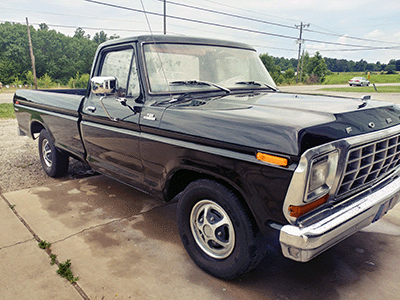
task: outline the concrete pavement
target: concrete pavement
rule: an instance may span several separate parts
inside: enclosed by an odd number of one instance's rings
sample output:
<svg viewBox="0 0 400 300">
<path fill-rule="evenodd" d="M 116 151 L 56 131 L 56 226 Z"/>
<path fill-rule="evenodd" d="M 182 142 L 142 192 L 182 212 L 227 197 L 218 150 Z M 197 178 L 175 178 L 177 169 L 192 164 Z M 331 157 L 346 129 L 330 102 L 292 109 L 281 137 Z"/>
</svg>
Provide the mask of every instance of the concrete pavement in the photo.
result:
<svg viewBox="0 0 400 300">
<path fill-rule="evenodd" d="M 257 269 L 237 280 L 225 281 L 211 277 L 198 269 L 185 252 L 178 235 L 176 220 L 176 203 L 165 204 L 122 184 L 101 176 L 60 182 L 51 185 L 2 194 L 0 204 L 0 283 L 0 299 L 203 299 L 385 299 L 398 299 L 400 275 L 400 206 L 391 211 L 383 219 L 332 248 L 309 263 L 297 263 L 283 258 L 276 240 L 278 235 L 273 232 L 267 256 Z M 79 279 L 76 284 L 71 284 L 65 279 L 56 274 L 57 266 L 50 264 L 50 256 L 38 246 L 37 238 L 51 243 L 51 251 L 61 263 L 70 258 L 72 271 Z"/>
</svg>

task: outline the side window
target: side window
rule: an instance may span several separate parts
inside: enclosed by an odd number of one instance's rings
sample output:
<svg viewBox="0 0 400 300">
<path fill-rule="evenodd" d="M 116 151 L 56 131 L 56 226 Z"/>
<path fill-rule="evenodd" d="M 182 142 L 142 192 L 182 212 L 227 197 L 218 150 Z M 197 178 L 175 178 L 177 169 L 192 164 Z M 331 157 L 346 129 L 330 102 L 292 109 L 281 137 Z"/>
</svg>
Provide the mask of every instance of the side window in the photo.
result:
<svg viewBox="0 0 400 300">
<path fill-rule="evenodd" d="M 122 89 L 126 94 L 126 96 L 131 97 L 135 96 L 139 94 L 139 84 L 137 72 L 136 67 L 136 61 L 134 55 L 134 50 L 130 48 L 123 49 L 114 51 L 106 52 L 102 61 L 102 64 L 100 69 L 99 76 L 112 76 L 117 78 L 118 83 L 118 87 Z"/>
</svg>

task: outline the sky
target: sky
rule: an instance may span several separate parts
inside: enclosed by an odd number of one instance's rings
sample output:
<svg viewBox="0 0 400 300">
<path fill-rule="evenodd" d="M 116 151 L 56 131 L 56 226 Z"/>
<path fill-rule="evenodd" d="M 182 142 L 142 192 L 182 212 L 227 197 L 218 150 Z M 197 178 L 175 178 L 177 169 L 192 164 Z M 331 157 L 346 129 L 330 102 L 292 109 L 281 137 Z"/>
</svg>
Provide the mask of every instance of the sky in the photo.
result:
<svg viewBox="0 0 400 300">
<path fill-rule="evenodd" d="M 303 24 L 301 47 L 312 56 L 318 51 L 324 57 L 359 61 L 363 59 L 370 63 L 380 62 L 387 64 L 390 59 L 400 60 L 400 0 L 332 0 L 328 1 L 314 0 L 255 0 L 251 1 L 235 0 L 166 0 L 166 34 L 215 38 L 243 42 L 251 45 L 261 54 L 265 53 L 277 57 L 298 58 L 300 25 Z M 32 26 L 38 29 L 38 24 L 45 23 L 53 30 L 73 37 L 75 29 L 79 27 L 92 37 L 97 32 L 104 31 L 108 36 L 115 35 L 125 37 L 151 33 L 164 34 L 164 0 L 7 0 L 1 0 L 0 5 L 0 23 L 9 22 L 26 24 L 26 17 Z"/>
</svg>

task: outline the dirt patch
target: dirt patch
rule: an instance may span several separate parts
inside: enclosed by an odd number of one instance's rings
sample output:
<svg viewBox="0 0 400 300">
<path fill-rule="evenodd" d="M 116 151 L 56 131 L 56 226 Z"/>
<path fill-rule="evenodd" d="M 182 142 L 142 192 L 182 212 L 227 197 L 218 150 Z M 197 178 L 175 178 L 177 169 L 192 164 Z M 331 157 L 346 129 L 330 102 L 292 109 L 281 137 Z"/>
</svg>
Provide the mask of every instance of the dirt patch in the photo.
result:
<svg viewBox="0 0 400 300">
<path fill-rule="evenodd" d="M 14 119 L 0 120 L 0 193 L 8 192 L 27 188 L 40 186 L 90 175 L 93 173 L 87 165 L 70 157 L 70 164 L 67 175 L 63 178 L 55 179 L 48 177 L 42 169 L 39 158 L 37 140 L 33 140 L 26 136 L 18 136 L 17 131 L 17 121 Z"/>
</svg>

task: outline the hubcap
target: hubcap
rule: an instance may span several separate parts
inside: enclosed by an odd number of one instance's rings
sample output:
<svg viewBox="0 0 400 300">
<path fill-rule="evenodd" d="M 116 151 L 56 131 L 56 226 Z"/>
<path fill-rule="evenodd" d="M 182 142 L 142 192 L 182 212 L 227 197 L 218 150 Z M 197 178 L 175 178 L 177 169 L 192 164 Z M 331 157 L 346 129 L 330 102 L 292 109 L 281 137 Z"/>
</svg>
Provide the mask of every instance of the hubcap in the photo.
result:
<svg viewBox="0 0 400 300">
<path fill-rule="evenodd" d="M 233 225 L 228 215 L 223 208 L 216 203 L 210 200 L 200 200 L 193 208 L 191 212 L 190 219 L 191 230 L 194 238 L 198 246 L 209 256 L 218 259 L 223 259 L 229 256 L 233 251 L 235 244 L 235 233 Z"/>
<path fill-rule="evenodd" d="M 51 147 L 47 139 L 44 139 L 42 142 L 42 156 L 44 161 L 46 165 L 46 166 L 50 168 L 52 165 L 52 154 Z"/>
</svg>

